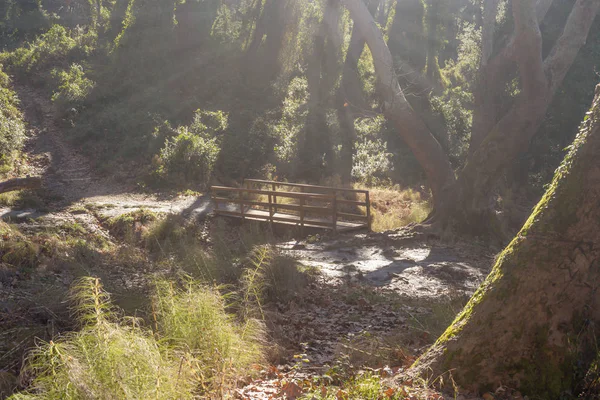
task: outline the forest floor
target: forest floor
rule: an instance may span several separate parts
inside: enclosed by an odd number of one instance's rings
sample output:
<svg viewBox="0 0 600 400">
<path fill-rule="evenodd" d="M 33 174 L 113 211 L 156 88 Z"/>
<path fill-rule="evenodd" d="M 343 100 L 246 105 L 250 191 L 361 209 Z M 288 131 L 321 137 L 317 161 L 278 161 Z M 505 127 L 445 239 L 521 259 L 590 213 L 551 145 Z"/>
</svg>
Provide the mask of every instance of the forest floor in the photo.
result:
<svg viewBox="0 0 600 400">
<path fill-rule="evenodd" d="M 361 370 L 391 378 L 407 367 L 430 345 L 452 320 L 487 274 L 493 260 L 493 253 L 488 247 L 475 243 L 458 242 L 451 245 L 423 235 L 414 235 L 408 230 L 399 229 L 382 233 L 359 233 L 333 237 L 316 235 L 300 240 L 282 240 L 274 243 L 279 253 L 310 272 L 311 279 L 303 289 L 288 299 L 270 305 L 264 312 L 272 343 L 268 356 L 273 365 L 258 372 L 258 378 L 244 382 L 235 393 L 238 398 L 249 399 L 293 398 L 308 390 L 317 390 L 327 380 L 333 382 Z M 157 213 L 184 214 L 187 221 L 210 221 L 211 204 L 208 196 L 187 196 L 145 192 L 127 178 L 127 166 L 121 176 L 104 176 L 63 137 L 52 104 L 32 88 L 19 86 L 18 90 L 30 130 L 27 148 L 27 174 L 43 176 L 43 188 L 40 202 L 24 207 L 7 207 L 0 209 L 0 218 L 16 225 L 25 235 L 74 225 L 85 234 L 116 244 L 120 239 L 112 235 L 105 222 L 109 218 L 143 209 Z M 125 255 L 119 254 L 107 261 L 102 251 L 78 259 L 78 271 L 41 265 L 37 271 L 24 274 L 0 267 L 0 321 L 8 321 L 0 334 L 0 371 L 18 372 L 20 359 L 35 337 L 48 337 L 70 327 L 63 294 L 79 273 L 101 277 L 119 305 L 128 313 L 136 313 L 147 301 L 147 285 L 153 274 L 160 273 L 160 267 L 149 267 L 150 263 L 129 263 Z M 410 396 L 411 387 L 404 389 Z"/>
</svg>

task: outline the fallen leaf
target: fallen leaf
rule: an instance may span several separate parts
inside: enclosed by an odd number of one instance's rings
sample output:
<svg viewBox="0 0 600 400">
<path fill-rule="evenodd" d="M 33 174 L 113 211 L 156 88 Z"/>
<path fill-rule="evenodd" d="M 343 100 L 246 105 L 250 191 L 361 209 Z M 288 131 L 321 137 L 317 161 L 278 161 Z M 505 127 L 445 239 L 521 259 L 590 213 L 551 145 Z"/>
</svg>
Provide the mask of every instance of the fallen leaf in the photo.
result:
<svg viewBox="0 0 600 400">
<path fill-rule="evenodd" d="M 286 399 L 289 400 L 294 400 L 300 396 L 303 392 L 302 388 L 294 382 L 290 382 L 285 384 L 282 388 L 282 394 L 285 395 Z"/>
<path fill-rule="evenodd" d="M 383 393 L 389 398 L 391 398 L 395 393 L 395 389 L 393 388 L 389 388 Z"/>
</svg>

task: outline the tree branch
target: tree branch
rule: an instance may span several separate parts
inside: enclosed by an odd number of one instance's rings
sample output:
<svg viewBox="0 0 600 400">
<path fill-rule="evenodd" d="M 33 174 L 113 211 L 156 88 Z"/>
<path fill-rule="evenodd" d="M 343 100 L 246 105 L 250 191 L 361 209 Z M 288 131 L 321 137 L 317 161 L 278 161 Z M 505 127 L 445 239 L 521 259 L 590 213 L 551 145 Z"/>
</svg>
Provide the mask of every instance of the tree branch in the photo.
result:
<svg viewBox="0 0 600 400">
<path fill-rule="evenodd" d="M 489 47 L 493 45 L 485 42 L 490 40 L 486 31 L 494 31 L 489 27 L 489 23 L 496 23 L 488 17 L 487 22 L 487 28 L 485 15 L 493 6 L 493 0 L 486 0 L 484 7 L 484 25 L 482 29 L 482 61 L 477 86 L 475 90 L 475 106 L 469 151 L 469 155 L 475 152 L 498 121 L 500 113 L 503 109 L 501 99 L 504 88 L 509 76 L 515 71 L 516 32 L 512 35 L 508 42 L 495 56 L 485 59 L 486 50 L 485 46 Z M 535 5 L 535 18 L 539 27 L 554 0 L 538 0 Z"/>
<path fill-rule="evenodd" d="M 574 61 L 579 51 L 585 43 L 592 24 L 600 8 L 600 0 L 578 0 L 574 6 L 566 22 L 563 32 L 549 54 L 544 61 L 544 70 L 549 82 L 549 89 L 551 97 L 555 92 L 562 83 L 566 74 Z"/>
<path fill-rule="evenodd" d="M 392 56 L 380 30 L 366 6 L 362 0 L 342 0 L 343 3 L 349 11 L 354 22 L 364 37 L 373 57 L 375 72 L 379 82 L 378 88 L 384 104 L 384 112 L 387 118 L 393 121 L 401 137 L 410 148 L 426 174 L 434 196 L 434 208 L 439 205 L 442 190 L 455 181 L 454 174 L 447 156 L 439 143 L 409 104 L 399 84 L 394 68 Z"/>
<path fill-rule="evenodd" d="M 482 52 L 480 64 L 483 68 L 488 63 L 493 51 L 493 47 L 495 27 L 497 12 L 498 10 L 499 0 L 484 0 L 483 11 L 482 36 Z"/>
<path fill-rule="evenodd" d="M 3 193 L 17 190 L 32 189 L 40 189 L 42 181 L 41 177 L 27 177 L 25 178 L 17 178 L 5 181 L 0 183 L 0 193 Z"/>
</svg>

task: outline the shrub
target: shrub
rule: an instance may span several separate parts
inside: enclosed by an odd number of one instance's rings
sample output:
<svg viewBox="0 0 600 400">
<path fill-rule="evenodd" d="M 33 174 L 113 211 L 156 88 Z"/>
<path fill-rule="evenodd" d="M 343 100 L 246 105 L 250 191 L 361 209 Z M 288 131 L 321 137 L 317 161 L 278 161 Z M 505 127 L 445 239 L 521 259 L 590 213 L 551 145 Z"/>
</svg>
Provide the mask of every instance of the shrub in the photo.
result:
<svg viewBox="0 0 600 400">
<path fill-rule="evenodd" d="M 172 183 L 181 185 L 189 183 L 203 187 L 207 185 L 211 176 L 220 151 L 220 136 L 227 127 L 227 115 L 220 111 L 212 112 L 197 110 L 191 125 L 179 127 L 175 132 L 176 136 L 166 140 L 165 144 L 160 153 L 157 172 L 163 179 L 168 180 Z"/>
<path fill-rule="evenodd" d="M 73 297 L 79 321 L 82 327 L 80 331 L 65 335 L 47 343 L 40 343 L 28 358 L 25 373 L 36 375 L 28 392 L 14 395 L 10 399 L 14 400 L 29 399 L 54 399 L 77 398 L 112 399 L 120 398 L 153 399 L 185 399 L 192 398 L 193 383 L 188 369 L 180 366 L 180 360 L 172 359 L 150 332 L 141 328 L 135 319 L 120 319 L 110 303 L 108 294 L 103 290 L 97 278 L 83 278 L 73 288 Z"/>
<path fill-rule="evenodd" d="M 369 185 L 375 185 L 386 184 L 390 182 L 390 172 L 393 171 L 392 155 L 387 148 L 387 143 L 379 137 L 386 120 L 381 116 L 374 118 L 366 118 L 356 122 L 356 127 L 357 141 L 355 146 L 356 152 L 353 160 L 352 177 L 359 182 Z"/>
<path fill-rule="evenodd" d="M 29 72 L 40 69 L 45 66 L 57 61 L 63 60 L 76 45 L 76 41 L 72 38 L 64 27 L 60 25 L 53 25 L 47 32 L 37 37 L 33 42 L 29 43 L 24 47 L 19 48 L 12 52 L 4 54 L 4 58 L 8 60 L 10 65 L 24 71 Z"/>
<path fill-rule="evenodd" d="M 250 319 L 242 324 L 235 321 L 232 315 L 227 313 L 224 298 L 217 288 L 212 288 L 188 278 L 183 286 L 178 287 L 167 281 L 157 281 L 153 301 L 153 310 L 156 320 L 156 330 L 169 347 L 173 348 L 190 365 L 202 387 L 206 391 L 221 390 L 237 376 L 246 375 L 249 367 L 262 359 L 262 347 L 263 325 L 256 320 Z"/>
<path fill-rule="evenodd" d="M 25 127 L 20 110 L 18 108 L 18 99 L 13 90 L 9 88 L 10 80 L 8 76 L 2 71 L 0 71 L 0 163 L 0 167 L 10 167 L 18 151 L 22 148 L 25 138 Z"/>
<path fill-rule="evenodd" d="M 66 105 L 82 102 L 89 94 L 94 87 L 94 82 L 85 76 L 84 68 L 80 64 L 73 63 L 68 70 L 53 70 L 53 75 L 59 82 L 58 87 L 51 97 L 53 101 Z"/>
</svg>

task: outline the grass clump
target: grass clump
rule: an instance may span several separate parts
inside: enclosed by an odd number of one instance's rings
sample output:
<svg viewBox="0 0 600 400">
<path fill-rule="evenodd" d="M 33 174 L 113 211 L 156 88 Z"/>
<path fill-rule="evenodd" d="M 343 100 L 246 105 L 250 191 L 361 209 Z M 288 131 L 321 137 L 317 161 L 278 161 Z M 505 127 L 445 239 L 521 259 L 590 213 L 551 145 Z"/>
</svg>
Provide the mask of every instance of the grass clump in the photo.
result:
<svg viewBox="0 0 600 400">
<path fill-rule="evenodd" d="M 424 220 L 431 211 L 431 204 L 424 198 L 420 192 L 412 189 L 401 189 L 398 185 L 388 188 L 382 188 L 378 187 L 372 188 L 360 188 L 369 190 L 370 194 L 372 221 L 372 230 L 376 232 L 381 232 L 401 227 L 413 223 L 418 223 Z"/>
<path fill-rule="evenodd" d="M 146 399 L 185 399 L 192 398 L 193 383 L 188 369 L 182 368 L 179 361 L 171 356 L 149 331 L 143 329 L 135 319 L 118 318 L 118 313 L 111 305 L 109 297 L 97 278 L 83 278 L 74 286 L 72 295 L 81 330 L 65 335 L 47 343 L 40 343 L 28 358 L 25 373 L 35 376 L 28 392 L 12 395 L 11 400 L 84 398 L 105 399 L 127 398 Z"/>
<path fill-rule="evenodd" d="M 142 231 L 144 226 L 158 220 L 159 218 L 157 214 L 147 209 L 142 208 L 137 210 L 110 218 L 106 223 L 107 226 L 112 235 L 122 238 L 129 243 L 137 242 L 142 236 Z"/>
<path fill-rule="evenodd" d="M 224 297 L 217 288 L 209 287 L 191 279 L 187 279 L 183 285 L 177 286 L 167 281 L 158 281 L 152 303 L 156 326 L 156 330 L 166 345 L 175 350 L 191 369 L 203 392 L 210 393 L 222 393 L 237 377 L 247 375 L 248 368 L 253 364 L 262 361 L 262 340 L 265 332 L 262 323 L 254 319 L 248 319 L 243 322 L 236 321 L 234 317 L 226 312 L 226 303 Z"/>
<path fill-rule="evenodd" d="M 4 222 L 0 222 L 0 255 L 2 263 L 10 265 L 20 270 L 30 270 L 36 267 L 40 251 L 39 246 L 24 235 L 16 228 Z"/>
</svg>

